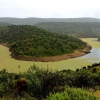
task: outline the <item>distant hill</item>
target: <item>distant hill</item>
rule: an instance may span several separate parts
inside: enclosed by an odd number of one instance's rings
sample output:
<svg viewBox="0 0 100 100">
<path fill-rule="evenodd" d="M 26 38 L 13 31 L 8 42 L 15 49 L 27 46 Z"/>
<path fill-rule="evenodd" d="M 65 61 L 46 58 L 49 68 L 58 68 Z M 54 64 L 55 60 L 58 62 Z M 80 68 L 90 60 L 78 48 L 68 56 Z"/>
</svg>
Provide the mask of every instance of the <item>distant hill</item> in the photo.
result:
<svg viewBox="0 0 100 100">
<path fill-rule="evenodd" d="M 7 26 L 11 24 L 4 22 L 0 22 L 0 26 Z"/>
<path fill-rule="evenodd" d="M 73 35 L 78 37 L 82 37 L 80 38 L 85 37 L 97 37 L 95 38 L 100 37 L 100 23 L 98 22 L 41 22 L 35 25 L 38 26 L 36 27 L 42 28 L 46 30 L 48 30 L 54 32 L 60 33 Z"/>
<path fill-rule="evenodd" d="M 5 17 L 1 17 L 0 20 L 0 22 L 11 23 L 9 24 L 20 25 L 34 25 L 40 22 L 100 22 L 100 19 L 94 18 L 37 18 L 33 17 L 32 19 L 32 17 L 28 18 L 17 18 Z"/>
</svg>

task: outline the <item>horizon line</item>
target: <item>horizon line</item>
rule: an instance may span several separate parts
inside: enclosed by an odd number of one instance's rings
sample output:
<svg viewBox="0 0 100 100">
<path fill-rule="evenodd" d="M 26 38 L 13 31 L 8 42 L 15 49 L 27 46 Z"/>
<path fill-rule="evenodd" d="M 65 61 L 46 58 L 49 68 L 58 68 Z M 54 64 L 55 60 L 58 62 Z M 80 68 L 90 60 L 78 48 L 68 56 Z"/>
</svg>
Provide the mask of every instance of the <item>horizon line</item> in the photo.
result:
<svg viewBox="0 0 100 100">
<path fill-rule="evenodd" d="M 64 17 L 58 18 L 52 17 L 48 18 L 47 16 L 47 18 L 39 17 L 24 17 L 26 18 L 22 17 L 24 18 L 20 17 L 0 17 L 1 18 L 14 18 L 21 19 L 34 18 L 47 19 L 76 19 L 87 18 L 96 19 L 100 19 L 100 18 L 90 17 L 75 17 L 71 18 L 73 17 L 69 18 L 65 18 L 67 17 L 63 18 Z"/>
</svg>

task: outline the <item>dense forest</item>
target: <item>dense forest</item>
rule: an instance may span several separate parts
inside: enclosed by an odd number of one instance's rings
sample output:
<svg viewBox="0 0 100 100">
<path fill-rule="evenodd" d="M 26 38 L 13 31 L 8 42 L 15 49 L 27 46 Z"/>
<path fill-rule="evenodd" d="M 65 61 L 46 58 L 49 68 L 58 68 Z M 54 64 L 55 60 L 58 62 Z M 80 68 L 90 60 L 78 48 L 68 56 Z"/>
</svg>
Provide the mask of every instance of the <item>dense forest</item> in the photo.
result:
<svg viewBox="0 0 100 100">
<path fill-rule="evenodd" d="M 94 97 L 97 96 L 96 93 L 99 89 L 100 91 L 100 63 L 96 63 L 91 65 L 85 66 L 80 69 L 76 69 L 76 71 L 70 70 L 71 69 L 66 70 L 66 69 L 59 71 L 58 70 L 52 71 L 52 69 L 46 68 L 48 69 L 44 69 L 40 68 L 34 64 L 34 65 L 29 68 L 26 72 L 22 73 L 20 72 L 20 68 L 18 65 L 19 71 L 19 73 L 9 73 L 4 69 L 0 71 L 0 96 L 2 99 L 0 100 L 100 100 L 100 98 Z"/>
<path fill-rule="evenodd" d="M 85 38 L 90 37 L 97 37 L 95 38 L 100 37 L 100 33 L 99 35 L 100 31 L 100 23 L 96 22 L 42 22 L 35 25 L 38 26 L 40 28 L 41 28 L 52 31 L 52 32 L 56 32 L 64 34 L 72 35 L 78 37 L 78 38 L 87 37 Z"/>
<path fill-rule="evenodd" d="M 86 47 L 86 43 L 82 42 L 81 40 L 76 38 L 72 36 L 64 35 L 58 33 L 47 31 L 43 29 L 41 29 L 35 26 L 25 25 L 9 25 L 11 26 L 7 26 L 3 28 L 1 28 L 0 33 L 0 42 L 9 45 L 10 49 L 13 53 L 14 54 L 18 56 L 18 55 L 21 56 L 30 56 L 37 57 L 52 56 L 66 54 L 74 52 L 76 50 L 82 49 Z"/>
</svg>

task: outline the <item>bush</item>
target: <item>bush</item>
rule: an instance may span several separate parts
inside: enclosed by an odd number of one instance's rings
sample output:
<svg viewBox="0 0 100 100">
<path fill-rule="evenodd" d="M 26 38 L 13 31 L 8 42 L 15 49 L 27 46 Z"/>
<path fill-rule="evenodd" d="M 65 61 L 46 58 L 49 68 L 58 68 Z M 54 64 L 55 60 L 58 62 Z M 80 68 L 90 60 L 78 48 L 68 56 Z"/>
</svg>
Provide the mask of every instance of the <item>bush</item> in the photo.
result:
<svg viewBox="0 0 100 100">
<path fill-rule="evenodd" d="M 91 93 L 79 88 L 78 89 L 74 88 L 65 88 L 67 89 L 63 92 L 59 93 L 58 92 L 53 94 L 51 92 L 49 96 L 46 96 L 48 97 L 44 100 L 100 100 L 97 98 Z"/>
<path fill-rule="evenodd" d="M 7 93 L 1 98 L 3 99 L 0 99 L 1 100 L 37 100 L 33 97 L 32 97 L 27 93 L 23 92 L 23 96 L 19 96 L 14 94 L 15 93 Z"/>
</svg>

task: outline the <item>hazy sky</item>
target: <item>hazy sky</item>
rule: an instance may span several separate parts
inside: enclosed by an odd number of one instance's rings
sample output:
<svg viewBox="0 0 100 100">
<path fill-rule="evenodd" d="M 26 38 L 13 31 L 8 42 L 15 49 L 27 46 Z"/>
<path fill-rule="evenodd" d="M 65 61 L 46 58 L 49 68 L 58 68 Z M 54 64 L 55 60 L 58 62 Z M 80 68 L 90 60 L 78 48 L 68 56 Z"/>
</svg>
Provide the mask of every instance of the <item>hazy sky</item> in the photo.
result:
<svg viewBox="0 0 100 100">
<path fill-rule="evenodd" d="M 0 0 L 0 17 L 16 17 L 21 18 L 32 17 L 49 18 L 74 18 L 85 17 L 100 18 L 100 0 Z"/>
</svg>

